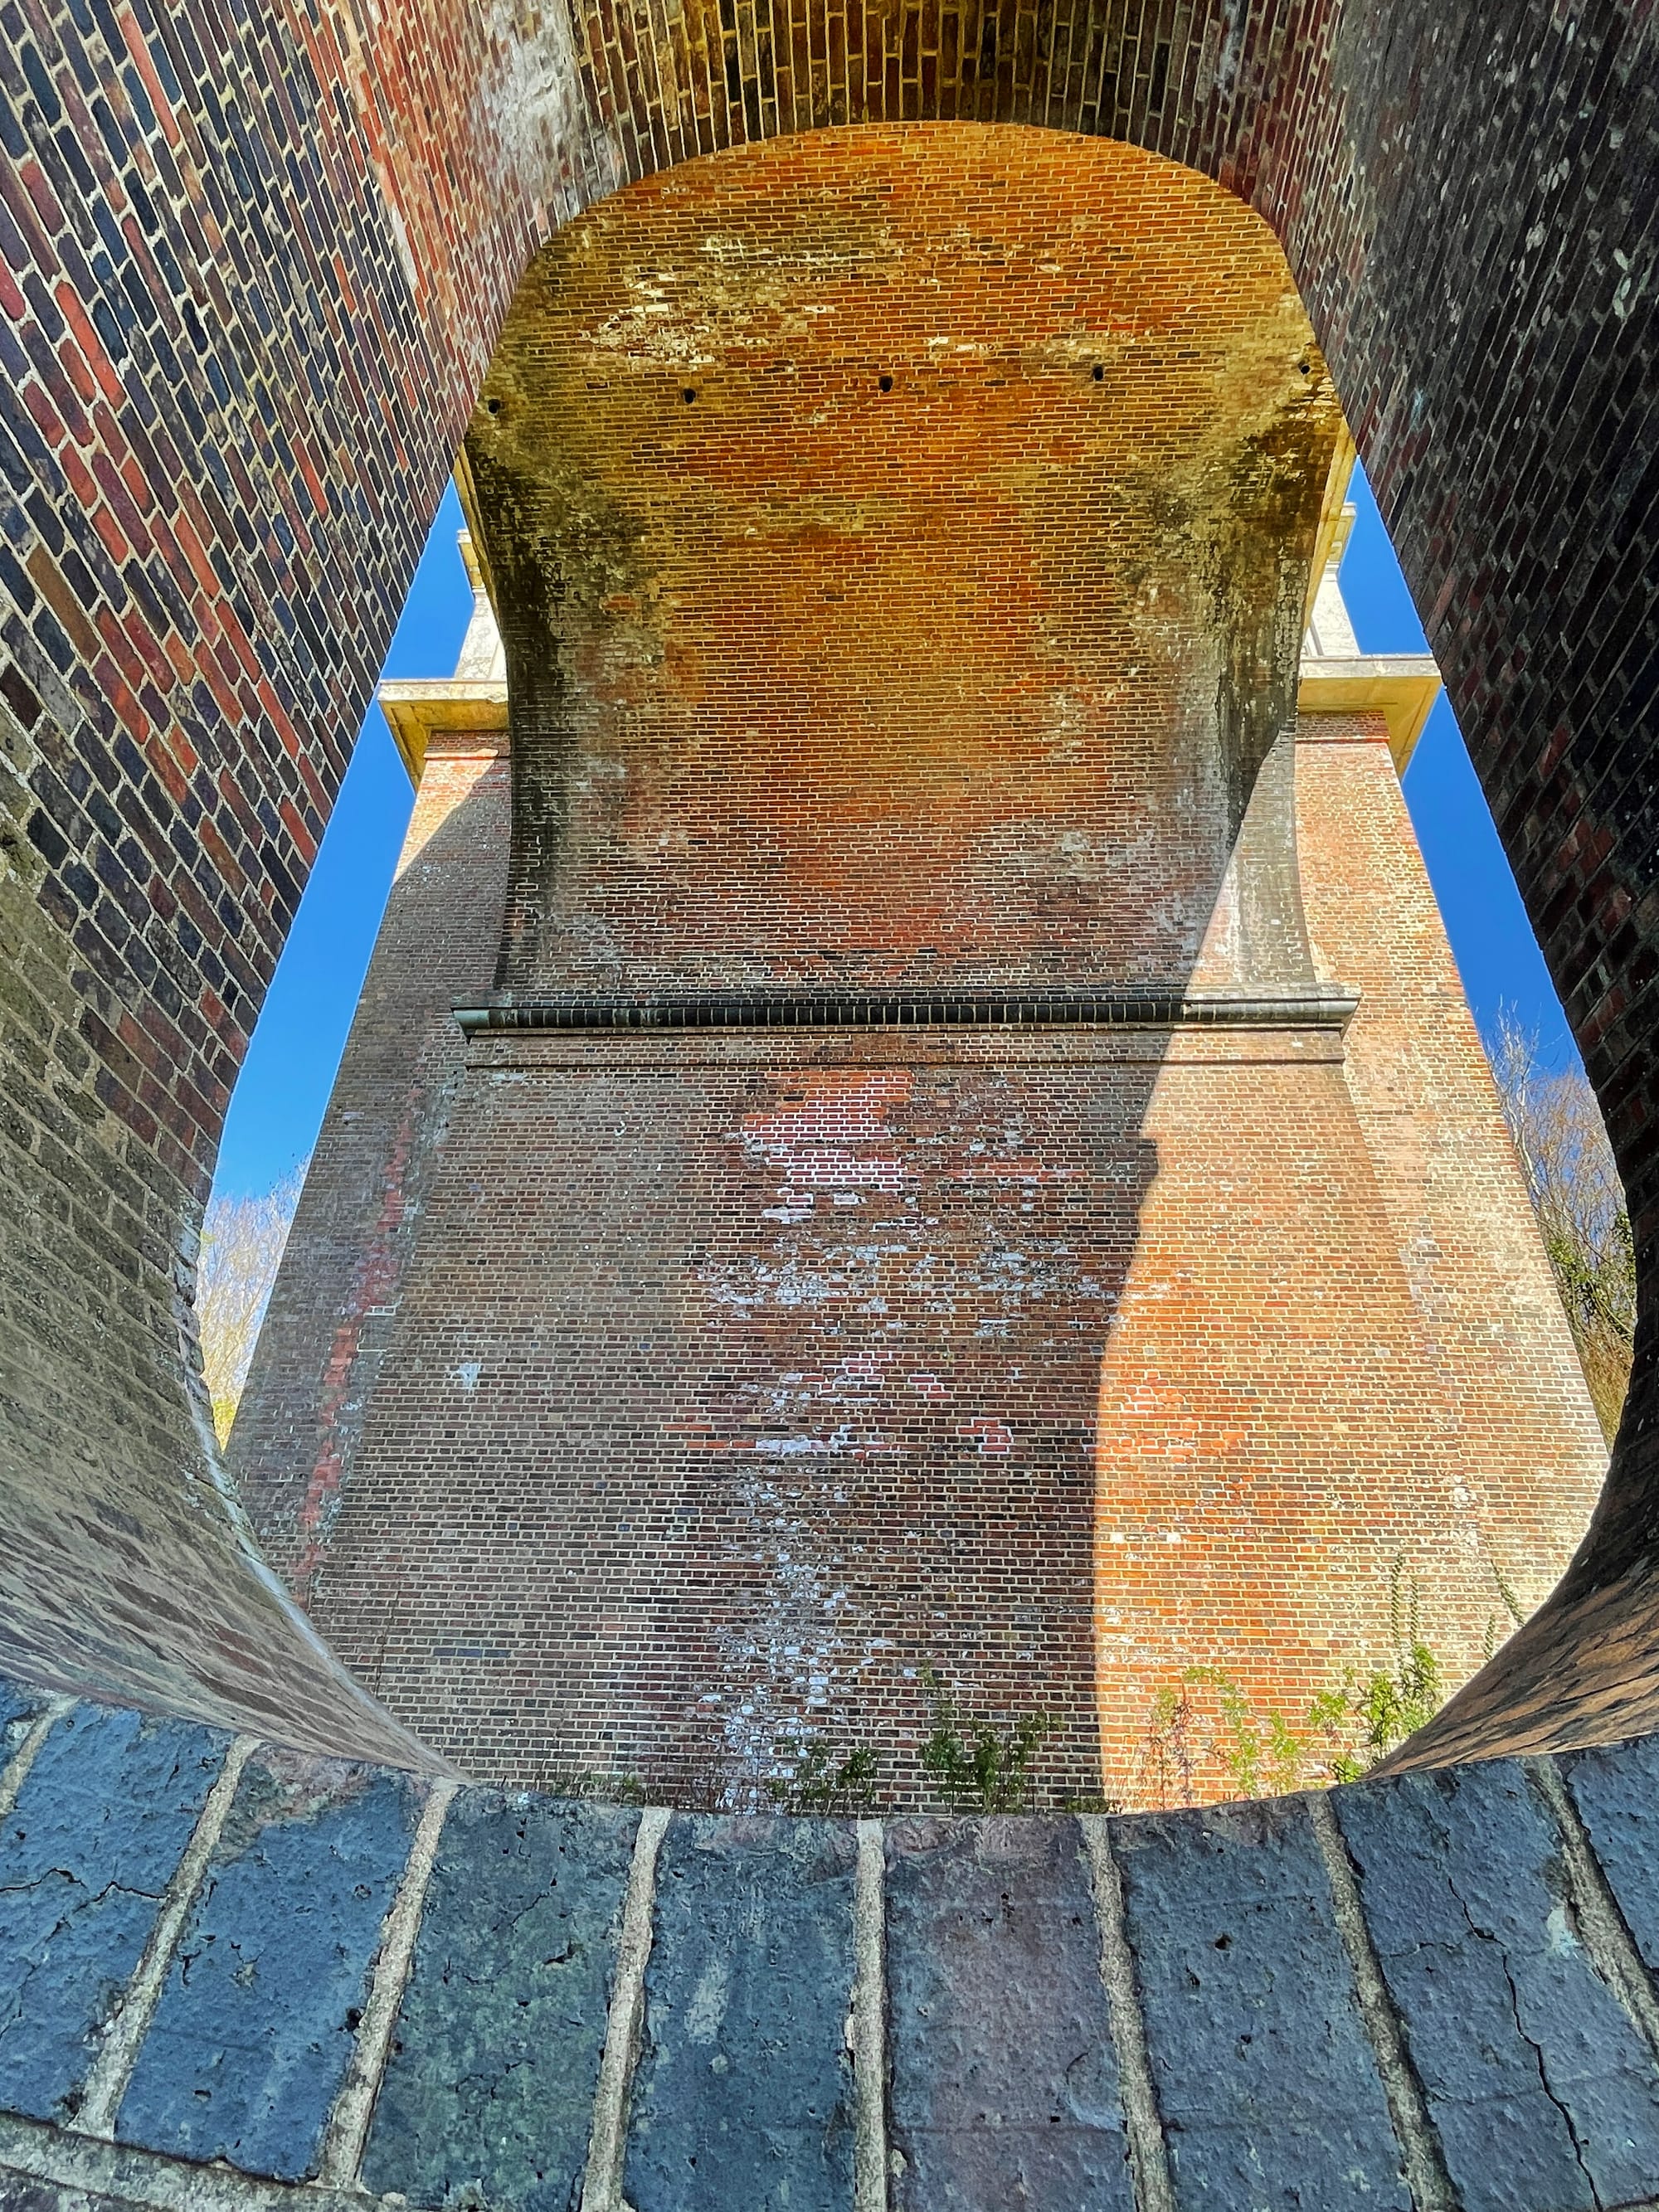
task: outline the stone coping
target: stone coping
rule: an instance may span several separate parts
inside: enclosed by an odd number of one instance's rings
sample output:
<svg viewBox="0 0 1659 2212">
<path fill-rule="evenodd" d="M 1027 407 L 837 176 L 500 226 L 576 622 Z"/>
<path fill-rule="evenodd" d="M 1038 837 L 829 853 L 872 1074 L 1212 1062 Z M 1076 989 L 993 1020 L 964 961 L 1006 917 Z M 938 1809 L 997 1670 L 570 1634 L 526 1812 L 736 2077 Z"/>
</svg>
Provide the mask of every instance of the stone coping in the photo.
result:
<svg viewBox="0 0 1659 2212">
<path fill-rule="evenodd" d="M 1371 1779 L 1325 1794 L 1138 1816 L 833 1819 L 695 1814 L 513 1794 L 304 1756 L 187 1723 L 0 1684 L 0 2208 L 142 2203 L 172 2212 L 299 2201 L 496 2212 L 936 2212 L 1019 2205 L 1042 2212 L 1243 2212 L 1252 2207 L 1389 2208 L 1389 2212 L 1591 2212 L 1659 2198 L 1659 1741 Z"/>
</svg>

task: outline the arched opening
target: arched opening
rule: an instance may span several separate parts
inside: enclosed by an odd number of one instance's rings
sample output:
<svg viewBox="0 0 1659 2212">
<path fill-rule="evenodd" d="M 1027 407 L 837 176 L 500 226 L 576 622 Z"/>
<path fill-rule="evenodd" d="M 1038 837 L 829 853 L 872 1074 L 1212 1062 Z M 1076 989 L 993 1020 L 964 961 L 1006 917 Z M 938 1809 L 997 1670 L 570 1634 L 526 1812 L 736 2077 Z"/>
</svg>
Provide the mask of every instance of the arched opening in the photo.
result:
<svg viewBox="0 0 1659 2212">
<path fill-rule="evenodd" d="M 501 669 L 402 706 L 445 785 L 337 1114 L 331 1231 L 350 1280 L 286 1318 L 291 1371 L 266 1376 L 233 1459 L 270 1554 L 357 1676 L 447 1757 L 522 1784 L 596 1774 L 659 1793 L 750 1804 L 849 1762 L 889 1804 L 927 1796 L 922 1759 L 961 1723 L 1043 1735 L 1040 1801 L 1141 1802 L 1238 1790 L 1222 1725 L 1187 1732 L 1175 1713 L 1218 1705 L 1243 1745 L 1376 1665 L 1408 1589 L 1427 1588 L 1454 1679 L 1548 1588 L 1583 1528 L 1601 1454 L 1400 801 L 1396 767 L 1433 686 L 1422 670 L 1367 661 L 1316 589 L 1337 536 L 1346 446 L 1333 391 L 1280 251 L 1261 218 L 1194 173 L 1124 146 L 1017 128 L 940 124 L 830 132 L 705 157 L 604 200 L 543 250 L 510 313 L 466 445 L 477 553 L 506 646 Z M 514 848 L 501 889 L 501 744 L 468 720 L 511 721 Z"/>
<path fill-rule="evenodd" d="M 0 884 L 8 944 L 3 1115 L 4 1656 L 27 1676 L 310 1747 L 429 1766 L 432 1756 L 353 1690 L 251 1560 L 187 1388 L 191 1237 L 226 1094 L 506 302 L 548 230 L 621 181 L 725 144 L 841 122 L 972 112 L 1153 145 L 1233 186 L 1273 224 L 1302 286 L 1613 1131 L 1651 1285 L 1656 920 L 1651 773 L 1654 199 L 1644 192 L 1655 32 L 1640 10 L 1124 7 L 659 9 L 629 0 L 606 9 L 386 11 L 372 37 L 327 9 L 217 20 L 210 40 L 179 11 L 23 11 L 5 142 L 5 415 Z M 746 1823 L 637 1822 L 632 1881 L 616 1814 L 596 1931 L 628 1892 L 608 2035 L 600 1940 L 577 1943 L 589 1997 L 526 2008 L 518 1971 L 554 1967 L 545 1913 L 497 1909 L 503 1854 L 568 1899 L 570 1808 L 469 1798 L 443 1837 L 443 1795 L 355 1769 L 298 1784 L 300 1857 L 266 1856 L 212 1968 L 188 1933 L 222 1863 L 202 1822 L 169 1875 L 191 1810 L 168 1722 L 84 1711 L 56 1723 L 27 1697 L 6 1781 L 100 1807 L 141 1877 L 83 1885 L 132 1939 L 60 1942 L 58 1832 L 35 1822 L 31 1891 L 68 2000 L 12 2024 L 33 2112 L 66 2117 L 24 2185 L 179 2197 L 178 2168 L 145 2171 L 143 2145 L 444 2202 L 459 2184 L 501 2200 L 581 2190 L 604 2202 L 715 2206 L 761 2163 L 794 2196 L 936 2196 L 1025 2188 L 1036 2142 L 1054 2202 L 1095 2185 L 1172 2200 L 1626 2201 L 1652 2193 L 1650 1746 L 1389 1781 L 1325 1803 L 1089 1826 L 969 1823 L 953 1837 Z M 1440 1760 L 1602 1742 L 1654 1723 L 1651 1288 L 1645 1338 L 1606 1502 L 1559 1594 L 1412 1753 Z M 419 1845 L 364 1856 L 350 1800 L 424 1802 Z M 246 1850 L 245 1798 L 222 1741 L 189 1761 Z M 141 2043 L 173 2107 L 134 2097 L 118 2155 L 104 2148 Z M 189 1964 L 198 2027 L 144 2033 Z M 730 2045 L 709 2059 L 705 1993 L 736 1984 Z M 274 2051 L 262 2006 L 302 1984 Z M 1120 2081 L 1075 2065 L 1079 2021 Z M 112 1793 L 109 1742 L 148 1743 Z M 692 2035 L 659 2033 L 681 1990 Z M 302 1918 L 334 1957 L 313 1975 Z"/>
<path fill-rule="evenodd" d="M 1491 29 L 1492 100 L 1466 112 L 1463 29 L 1409 15 L 1380 47 L 1356 21 L 1200 19 L 1165 43 L 1133 16 L 1026 27 L 1013 15 L 914 20 L 872 13 L 860 42 L 802 17 L 781 40 L 748 21 L 675 29 L 583 19 L 574 52 L 550 29 L 520 46 L 466 45 L 448 85 L 419 76 L 431 118 L 513 112 L 516 136 L 471 135 L 443 192 L 416 148 L 415 78 L 370 100 L 336 53 L 301 105 L 342 175 L 379 185 L 331 208 L 368 291 L 337 261 L 301 298 L 283 259 L 310 188 L 288 175 L 276 228 L 253 218 L 247 295 L 221 301 L 211 251 L 175 208 L 161 211 L 201 359 L 181 386 L 176 351 L 132 334 L 118 271 L 92 284 L 125 336 L 74 339 L 81 400 L 40 396 L 19 467 L 35 479 L 7 644 L 8 753 L 21 764 L 23 939 L 47 988 L 16 1065 L 27 1145 L 11 1164 L 25 1234 L 9 1275 L 25 1350 L 9 1418 L 15 1466 L 12 1648 L 21 1665 L 199 1712 L 272 1717 L 304 1741 L 411 1753 L 354 1705 L 254 1575 L 180 1389 L 193 1223 L 228 1085 L 335 786 L 348 731 L 501 309 L 535 240 L 600 191 L 722 144 L 907 112 L 1031 120 L 1153 146 L 1237 187 L 1281 237 L 1331 357 L 1608 1114 L 1644 1238 L 1645 816 L 1622 732 L 1647 694 L 1641 564 L 1601 554 L 1607 530 L 1638 542 L 1645 479 L 1621 429 L 1642 380 L 1647 324 L 1631 255 L 1647 216 L 1627 201 L 1620 146 L 1637 34 L 1617 21 L 1598 42 L 1519 18 Z M 1548 1622 L 1516 1641 L 1503 1671 L 1423 1746 L 1437 1754 L 1638 1725 L 1649 1709 L 1643 1364 L 1607 1507 Z M 51 441 L 87 441 L 100 385 L 111 407 L 161 410 L 167 438 L 143 434 L 123 481 L 184 522 L 131 540 L 113 483 L 62 473 Z M 1498 300 L 1530 329 L 1607 327 L 1608 344 L 1534 351 L 1486 342 L 1437 351 L 1434 334 Z M 278 411 L 240 415 L 229 397 L 269 337 L 268 298 L 290 298 L 306 372 L 286 358 Z M 155 876 L 109 877 L 108 836 L 57 771 L 129 792 Z M 99 1187 L 117 1153 L 134 1171 L 100 1225 L 71 1196 L 82 1149 Z M 1546 451 L 1564 535 L 1544 562 L 1531 499 Z M 1607 119 L 1583 168 L 1552 153 L 1580 112 Z M 216 100 L 191 126 L 242 175 Z M 98 594 L 125 544 L 140 581 Z M 59 197 L 83 224 L 79 183 L 64 175 Z M 1516 154 L 1537 206 L 1509 186 Z"/>
</svg>

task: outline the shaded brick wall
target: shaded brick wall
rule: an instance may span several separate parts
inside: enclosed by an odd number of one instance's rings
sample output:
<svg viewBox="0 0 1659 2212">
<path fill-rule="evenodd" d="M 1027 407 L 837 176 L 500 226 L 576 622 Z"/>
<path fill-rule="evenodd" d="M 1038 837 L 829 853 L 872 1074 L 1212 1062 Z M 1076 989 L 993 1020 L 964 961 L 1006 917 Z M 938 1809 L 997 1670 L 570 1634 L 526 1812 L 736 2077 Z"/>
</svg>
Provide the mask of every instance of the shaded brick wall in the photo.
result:
<svg viewBox="0 0 1659 2212">
<path fill-rule="evenodd" d="M 429 746 L 381 927 L 290 1233 L 291 1256 L 280 1269 L 226 1457 L 243 1501 L 258 1529 L 264 1554 L 303 1603 L 307 1602 L 386 1348 L 426 1192 L 437 1169 L 464 1056 L 450 1004 L 493 981 L 501 933 L 511 805 L 508 765 L 500 738 L 450 732 Z"/>
<path fill-rule="evenodd" d="M 329 1468 L 329 1522 L 315 1523 L 310 1441 L 337 1418 L 311 1372 L 329 1351 L 328 1251 L 297 1224 L 276 1303 L 310 1367 L 268 1361 L 252 1387 L 236 1460 L 271 1557 L 292 1559 L 330 1644 L 428 1741 L 471 1770 L 534 1784 L 586 1766 L 696 1800 L 788 1772 L 790 1741 L 879 1750 L 881 1797 L 913 1802 L 931 1667 L 975 1713 L 1048 1712 L 1061 1726 L 1043 1761 L 1042 1791 L 1156 1802 L 1237 1787 L 1225 1696 L 1299 1724 L 1313 1697 L 1389 1656 L 1391 1594 L 1419 1594 L 1424 1632 L 1454 1681 L 1548 1590 L 1589 1517 L 1604 1456 L 1530 1210 L 1407 815 L 1380 717 L 1303 714 L 1295 756 L 1297 876 L 1320 974 L 1361 979 L 1346 1038 L 1309 1030 L 723 1039 L 482 1037 L 454 1113 L 412 1176 L 390 1366 L 353 1370 L 359 1396 Z M 390 1177 L 337 1178 L 337 1145 L 406 1141 L 403 1058 L 445 1024 L 420 950 L 480 926 L 501 895 L 451 910 L 454 877 L 404 874 L 313 1176 L 372 1257 Z M 1218 902 L 1194 986 L 1237 981 L 1232 885 Z M 498 885 L 502 819 L 460 812 L 479 877 Z M 453 768 L 438 763 L 410 842 L 454 805 Z M 306 1414 L 289 1436 L 272 1426 L 266 1397 Z"/>
<path fill-rule="evenodd" d="M 514 88 L 556 68 L 557 39 L 531 13 L 400 9 L 368 50 L 350 15 L 279 9 L 234 24 L 209 11 L 138 5 L 58 11 L 26 4 L 8 21 L 0 76 L 0 713 L 4 719 L 5 1203 L 0 1209 L 0 1316 L 4 1331 L 5 1645 L 60 1680 L 125 1683 L 164 1705 L 282 1723 L 310 1739 L 418 1761 L 423 1754 L 370 1711 L 258 1571 L 207 1429 L 190 1310 L 198 1224 L 226 1098 L 317 844 L 507 295 L 553 213 L 583 195 L 565 156 L 581 140 L 556 88 L 529 112 Z M 508 149 L 482 117 L 520 107 Z"/>
<path fill-rule="evenodd" d="M 928 1663 L 977 1711 L 1048 1708 L 1064 1726 L 1050 1780 L 1062 1793 L 1095 1787 L 1091 1644 L 1091 1439 L 1101 1343 L 1133 1241 L 1145 1164 L 1139 1116 L 1156 1052 L 1093 1048 L 1085 1037 L 902 1042 L 832 1030 L 820 1040 L 492 1041 L 477 1047 L 427 1212 L 398 1328 L 319 1583 L 313 1611 L 332 1644 L 397 1712 L 473 1771 L 529 1782 L 585 1765 L 681 1795 L 753 1794 L 791 1735 L 880 1751 L 883 1798 L 914 1799 Z"/>
<path fill-rule="evenodd" d="M 1254 771 L 1289 708 L 1314 530 L 1337 425 L 1329 389 L 1275 246 L 1255 217 L 1200 179 L 1115 146 L 936 125 L 839 134 L 722 156 L 629 190 L 560 234 L 515 301 L 468 444 L 510 669 L 516 792 L 502 981 L 522 1000 L 676 991 L 1182 989 L 1212 921 L 1246 791 L 1255 790 L 1209 981 L 1248 991 L 1310 976 L 1297 913 L 1288 775 Z M 787 1767 L 789 1739 L 880 1752 L 884 1799 L 915 1801 L 930 1670 L 975 1714 L 1050 1713 L 1049 1791 L 1097 1788 L 1091 1591 L 1098 1366 L 1152 1165 L 1139 1124 L 1163 1037 L 925 1030 L 895 1043 L 840 1025 L 780 1045 L 756 1016 L 721 1039 L 480 1044 L 311 1608 L 337 1650 L 425 1738 L 482 1771 L 529 1779 L 574 1762 L 744 1800 Z"/>
<path fill-rule="evenodd" d="M 745 1801 L 789 1771 L 793 1741 L 878 1753 L 882 1801 L 915 1802 L 933 1674 L 975 1717 L 1050 1716 L 1043 1791 L 1139 1802 L 1229 1786 L 1226 1697 L 1299 1723 L 1313 1698 L 1389 1657 L 1391 1595 L 1420 1590 L 1425 1631 L 1454 1681 L 1551 1586 L 1583 1529 L 1602 1468 L 1596 1433 L 1377 720 L 1310 717 L 1263 767 L 1236 837 L 1230 787 L 1244 733 L 1285 711 L 1330 417 L 1309 337 L 1261 227 L 1200 183 L 1118 149 L 938 128 L 822 137 L 680 170 L 572 225 L 532 270 L 487 380 L 470 453 L 511 657 L 517 787 L 501 1018 L 662 993 L 1186 984 L 1221 994 L 1364 976 L 1352 1045 L 1288 1012 L 1251 1030 L 937 1027 L 887 1038 L 836 1023 L 786 1041 L 757 1025 L 679 1039 L 485 1033 L 474 1046 L 356 1459 L 332 1462 L 326 1547 L 294 1478 L 249 1493 L 335 1650 L 420 1735 L 472 1771 L 533 1783 L 581 1765 L 690 1798 Z M 447 933 L 441 901 L 416 884 L 397 919 L 398 945 Z M 1193 1709 L 1168 1741 L 1156 1717 L 1172 1694 Z M 287 1308 L 312 1280 L 301 1244 Z"/>
</svg>

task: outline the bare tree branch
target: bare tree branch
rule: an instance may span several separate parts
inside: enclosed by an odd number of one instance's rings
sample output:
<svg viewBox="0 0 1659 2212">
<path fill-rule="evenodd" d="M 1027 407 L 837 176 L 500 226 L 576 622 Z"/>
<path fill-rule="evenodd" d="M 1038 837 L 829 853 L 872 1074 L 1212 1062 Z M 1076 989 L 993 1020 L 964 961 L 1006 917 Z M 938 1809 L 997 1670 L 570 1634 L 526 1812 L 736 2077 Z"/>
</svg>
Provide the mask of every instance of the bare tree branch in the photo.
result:
<svg viewBox="0 0 1659 2212">
<path fill-rule="evenodd" d="M 1503 1111 L 1516 1149 L 1595 1410 L 1609 1441 L 1617 1427 L 1629 1381 L 1635 1318 L 1636 1286 L 1633 1243 L 1625 1196 L 1595 1095 L 1581 1066 L 1552 1071 L 1542 1060 L 1538 1035 L 1503 1006 L 1487 1047 Z"/>
<path fill-rule="evenodd" d="M 204 1219 L 196 1296 L 204 1372 L 216 1425 L 222 1443 L 228 1437 L 248 1373 L 266 1307 L 301 1190 L 304 1170 L 299 1170 L 269 1193 L 211 1199 Z"/>
</svg>

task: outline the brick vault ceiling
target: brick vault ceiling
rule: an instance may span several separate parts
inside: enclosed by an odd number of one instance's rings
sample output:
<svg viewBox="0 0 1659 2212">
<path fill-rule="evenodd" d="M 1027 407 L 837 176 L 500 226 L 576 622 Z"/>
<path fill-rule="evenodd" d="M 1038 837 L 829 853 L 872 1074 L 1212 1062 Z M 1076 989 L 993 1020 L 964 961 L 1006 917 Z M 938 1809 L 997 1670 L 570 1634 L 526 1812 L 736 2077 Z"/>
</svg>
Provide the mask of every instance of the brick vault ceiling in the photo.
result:
<svg viewBox="0 0 1659 2212">
<path fill-rule="evenodd" d="M 829 131 L 705 157 L 626 188 L 568 226 L 532 264 L 510 314 L 467 441 L 508 652 L 520 776 L 517 899 L 521 981 L 727 974 L 733 927 L 767 973 L 921 975 L 1046 972 L 1172 974 L 1190 962 L 1249 780 L 1291 697 L 1308 550 L 1340 417 L 1332 388 L 1277 241 L 1242 202 L 1191 171 L 1120 144 L 1007 126 L 939 124 Z M 787 902 L 767 895 L 756 870 L 788 877 Z M 914 888 L 896 921 L 895 871 Z"/>
</svg>

